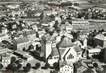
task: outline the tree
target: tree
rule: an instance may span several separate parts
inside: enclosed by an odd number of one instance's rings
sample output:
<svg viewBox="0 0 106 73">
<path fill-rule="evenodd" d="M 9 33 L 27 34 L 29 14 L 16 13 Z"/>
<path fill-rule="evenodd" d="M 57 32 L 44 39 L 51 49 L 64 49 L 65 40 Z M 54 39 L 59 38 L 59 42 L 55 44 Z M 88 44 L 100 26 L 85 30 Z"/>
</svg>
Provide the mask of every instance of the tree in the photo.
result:
<svg viewBox="0 0 106 73">
<path fill-rule="evenodd" d="M 34 67 L 33 68 L 33 69 L 37 69 L 40 68 L 40 63 L 36 63 Z"/>
<path fill-rule="evenodd" d="M 16 61 L 16 57 L 11 57 L 11 63 L 14 63 Z"/>
<path fill-rule="evenodd" d="M 31 68 L 31 64 L 29 63 L 27 63 L 26 67 L 23 67 L 23 68 L 25 72 L 29 72 Z"/>
<path fill-rule="evenodd" d="M 29 51 L 35 48 L 34 47 L 32 44 L 28 47 L 28 50 L 26 51 Z"/>
<path fill-rule="evenodd" d="M 0 69 L 4 68 L 3 67 L 2 63 L 1 65 L 0 63 Z"/>
</svg>

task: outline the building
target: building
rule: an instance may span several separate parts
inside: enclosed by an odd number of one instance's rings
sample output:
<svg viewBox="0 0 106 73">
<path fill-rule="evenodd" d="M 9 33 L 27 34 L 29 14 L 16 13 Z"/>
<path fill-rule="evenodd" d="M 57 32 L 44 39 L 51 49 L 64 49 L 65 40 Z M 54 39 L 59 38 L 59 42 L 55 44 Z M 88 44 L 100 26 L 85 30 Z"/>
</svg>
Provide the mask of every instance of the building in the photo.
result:
<svg viewBox="0 0 106 73">
<path fill-rule="evenodd" d="M 10 4 L 12 5 L 7 5 L 7 8 L 14 9 L 19 8 L 19 5 L 17 4 Z"/>
<path fill-rule="evenodd" d="M 5 34 L 0 34 L 0 42 L 3 40 L 8 40 L 9 39 L 9 35 Z"/>
<path fill-rule="evenodd" d="M 106 44 L 104 44 L 105 39 L 104 41 L 105 38 L 103 34 L 98 34 L 97 36 L 96 34 L 94 41 L 95 47 L 98 46 L 102 47 Z"/>
<path fill-rule="evenodd" d="M 20 16 L 22 12 L 20 11 L 15 11 L 15 10 L 11 12 L 10 15 L 12 15 L 14 18 L 17 14 L 17 16 Z"/>
<path fill-rule="evenodd" d="M 28 48 L 31 44 L 31 42 L 27 39 L 29 38 L 24 37 L 22 38 L 18 38 L 13 40 L 14 45 L 18 46 L 17 47 L 17 50 L 23 50 L 23 48 L 28 49 Z"/>
<path fill-rule="evenodd" d="M 56 63 L 54 62 L 59 62 L 57 61 L 61 58 L 62 61 L 66 61 L 69 65 L 69 63 L 74 63 L 79 60 L 80 57 L 82 52 L 80 47 L 79 47 L 76 45 L 75 45 L 72 43 L 70 38 L 66 37 L 62 40 L 61 40 L 59 44 L 58 43 L 58 48 L 56 47 L 52 49 L 52 53 L 51 56 L 52 54 L 52 59 L 48 59 L 48 63 L 51 64 Z"/>
<path fill-rule="evenodd" d="M 22 0 L 0 0 L 2 2 L 17 2 Z"/>
<path fill-rule="evenodd" d="M 88 3 L 88 1 L 82 0 L 62 0 L 62 2 L 67 2 L 78 3 L 83 4 L 84 3 Z"/>
<path fill-rule="evenodd" d="M 11 60 L 10 61 L 11 57 L 9 56 L 2 56 L 2 64 L 4 68 L 8 66 L 9 65 Z"/>
<path fill-rule="evenodd" d="M 26 31 L 22 34 L 26 34 L 27 37 L 29 41 L 35 41 L 36 37 L 36 30 L 28 30 L 30 31 Z"/>
<path fill-rule="evenodd" d="M 37 24 L 39 24 L 39 22 L 34 23 L 36 24 L 31 25 L 33 30 L 39 31 L 38 30 Z"/>
<path fill-rule="evenodd" d="M 98 7 L 93 7 L 93 9 L 100 10 L 103 12 L 106 12 L 106 9 L 104 7 L 100 6 Z"/>
<path fill-rule="evenodd" d="M 9 51 L 11 51 L 7 48 L 3 47 L 0 45 L 0 55 L 1 55 L 8 52 Z M 0 44 L 2 44 L 1 42 Z"/>
<path fill-rule="evenodd" d="M 98 47 L 87 50 L 89 51 L 89 57 L 91 57 L 96 54 L 97 55 L 101 52 L 101 48 L 96 48 Z"/>
<path fill-rule="evenodd" d="M 68 64 L 72 62 L 73 63 L 77 62 L 81 57 L 82 53 L 82 51 L 80 47 L 76 45 L 75 45 L 71 47 L 69 52 L 67 51 L 68 52 L 66 56 L 66 60 L 68 63 Z"/>
<path fill-rule="evenodd" d="M 89 28 L 89 21 L 87 20 L 80 19 L 76 20 L 72 20 L 73 29 L 80 30 L 88 30 Z"/>
<path fill-rule="evenodd" d="M 7 48 L 2 46 L 2 43 L 0 41 L 0 61 L 4 67 L 8 67 L 7 66 L 10 62 L 10 57 L 7 56 L 7 53 L 12 51 Z"/>
<path fill-rule="evenodd" d="M 87 20 L 82 20 L 78 19 L 80 20 L 72 20 L 72 25 L 85 25 L 83 26 L 88 25 L 89 25 L 89 21 Z"/>
<path fill-rule="evenodd" d="M 103 29 L 106 31 L 105 27 L 106 29 L 106 21 L 104 20 L 89 20 L 90 24 L 89 30 L 94 30 L 94 29 L 98 30 Z"/>
<path fill-rule="evenodd" d="M 71 65 L 66 65 L 62 67 L 60 67 L 60 73 L 74 73 L 74 66 L 73 65 L 69 66 Z"/>
</svg>

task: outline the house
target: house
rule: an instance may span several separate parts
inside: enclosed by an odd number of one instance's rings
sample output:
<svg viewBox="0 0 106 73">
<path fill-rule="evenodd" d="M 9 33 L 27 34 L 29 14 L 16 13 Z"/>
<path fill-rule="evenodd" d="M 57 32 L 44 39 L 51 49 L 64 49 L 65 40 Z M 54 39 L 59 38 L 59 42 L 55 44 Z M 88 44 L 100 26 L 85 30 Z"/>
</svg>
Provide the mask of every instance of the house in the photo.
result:
<svg viewBox="0 0 106 73">
<path fill-rule="evenodd" d="M 19 50 L 15 50 L 17 51 L 14 51 L 15 56 L 16 55 L 27 59 L 27 61 L 31 61 L 29 60 L 33 59 L 31 55 L 30 55 L 26 52 Z"/>
<path fill-rule="evenodd" d="M 10 51 L 8 48 L 4 47 L 1 46 L 3 45 L 0 45 L 0 54 L 1 55 L 8 52 L 9 51 Z M 1 44 L 3 43 L 0 43 Z"/>
<path fill-rule="evenodd" d="M 52 49 L 52 53 L 51 56 L 52 54 L 52 59 L 48 59 L 48 63 L 51 64 L 55 63 L 57 60 L 57 63 L 60 58 L 61 58 L 62 61 L 66 61 L 69 65 L 69 63 L 73 63 L 77 62 L 80 58 L 82 52 L 80 47 L 76 45 L 75 45 L 72 43 L 70 38 L 66 37 L 64 39 L 59 42 L 58 47 Z"/>
<path fill-rule="evenodd" d="M 7 28 L 2 28 L 2 34 L 7 34 L 8 31 Z M 4 23 L 3 24 L 4 26 Z M 6 27 L 6 26 L 5 25 L 5 27 Z"/>
<path fill-rule="evenodd" d="M 22 34 L 25 34 L 27 37 L 29 41 L 34 41 L 36 38 L 36 30 L 28 30 L 30 31 L 26 31 Z"/>
<path fill-rule="evenodd" d="M 81 60 L 77 62 L 74 64 L 74 69 L 75 73 L 82 73 L 87 70 L 87 68 L 85 64 L 84 66 L 85 62 L 83 65 L 83 62 Z M 87 59 L 87 63 L 90 63 L 92 61 L 88 61 Z"/>
<path fill-rule="evenodd" d="M 101 12 L 106 12 L 106 9 L 105 8 L 101 6 L 102 7 L 93 7 L 93 9 L 103 11 Z"/>
<path fill-rule="evenodd" d="M 36 24 L 31 25 L 33 30 L 39 31 L 38 30 L 37 24 L 39 24 L 39 22 L 34 23 Z"/>
<path fill-rule="evenodd" d="M 73 29 L 78 29 L 76 30 L 81 29 L 79 30 L 84 29 L 82 30 L 86 29 L 89 29 L 89 24 L 90 24 L 88 20 L 79 19 L 77 20 L 72 20 Z"/>
<path fill-rule="evenodd" d="M 77 62 L 80 58 L 81 56 L 81 52 L 82 54 L 81 48 L 75 45 L 76 46 L 72 45 L 72 47 L 70 47 L 64 48 L 63 55 L 61 52 L 62 55 L 61 56 L 64 61 L 67 61 L 68 64 Z M 61 50 L 62 49 L 63 51 L 63 48 L 59 49 Z"/>
<path fill-rule="evenodd" d="M 15 39 L 12 41 L 14 45 L 18 46 L 17 47 L 17 50 L 23 50 L 23 48 L 28 49 L 28 48 L 31 44 L 31 43 L 28 38 L 24 37 L 20 37 L 20 38 Z"/>
<path fill-rule="evenodd" d="M 53 36 L 52 38 L 49 34 L 45 34 L 47 35 L 42 36 L 42 42 L 41 40 L 42 47 L 41 51 L 43 55 L 46 59 L 48 58 L 52 51 L 52 46 Z"/>
<path fill-rule="evenodd" d="M 47 57 L 45 58 L 48 58 L 52 51 L 52 45 L 51 47 L 52 43 L 53 42 L 48 41 L 50 42 L 47 42 L 45 46 L 46 46 L 45 51 L 46 49 L 45 53 L 46 52 L 45 56 Z"/>
<path fill-rule="evenodd" d="M 11 52 L 11 50 L 7 49 L 9 48 L 3 47 L 3 43 L 0 42 L 0 61 L 5 68 L 10 62 L 10 57 L 6 56 L 3 55 L 5 55 L 9 52 Z"/>
<path fill-rule="evenodd" d="M 93 48 L 88 50 L 89 52 L 89 57 L 91 57 L 96 54 L 97 55 L 101 52 L 101 48 L 95 47 L 97 48 Z"/>
<path fill-rule="evenodd" d="M 72 20 L 72 25 L 89 25 L 89 21 L 87 20 L 83 20 L 77 19 L 79 20 Z"/>
<path fill-rule="evenodd" d="M 9 35 L 5 34 L 2 34 L 1 32 L 0 37 L 0 42 L 3 40 L 8 40 L 9 39 Z"/>
<path fill-rule="evenodd" d="M 73 29 L 73 24 L 72 26 L 71 22 L 67 22 L 66 21 L 65 26 L 67 32 L 71 32 Z"/>
<path fill-rule="evenodd" d="M 95 47 L 98 46 L 99 46 L 103 47 L 104 45 L 104 39 L 105 39 L 104 35 L 100 33 L 101 34 L 99 34 L 94 37 L 94 41 Z"/>
<path fill-rule="evenodd" d="M 10 56 L 3 56 L 2 59 L 2 64 L 4 68 L 8 66 L 10 64 L 11 60 Z"/>
</svg>

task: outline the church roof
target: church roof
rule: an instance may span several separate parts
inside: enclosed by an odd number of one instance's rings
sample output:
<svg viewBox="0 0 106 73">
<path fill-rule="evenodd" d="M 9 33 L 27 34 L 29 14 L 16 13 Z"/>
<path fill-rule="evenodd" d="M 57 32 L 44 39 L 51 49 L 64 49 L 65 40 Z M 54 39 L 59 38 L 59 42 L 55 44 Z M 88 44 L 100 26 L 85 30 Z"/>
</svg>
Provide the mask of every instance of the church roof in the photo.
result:
<svg viewBox="0 0 106 73">
<path fill-rule="evenodd" d="M 64 37 L 59 44 L 59 47 L 64 48 L 68 47 L 72 47 L 73 45 L 72 40 L 70 38 L 66 37 Z"/>
</svg>

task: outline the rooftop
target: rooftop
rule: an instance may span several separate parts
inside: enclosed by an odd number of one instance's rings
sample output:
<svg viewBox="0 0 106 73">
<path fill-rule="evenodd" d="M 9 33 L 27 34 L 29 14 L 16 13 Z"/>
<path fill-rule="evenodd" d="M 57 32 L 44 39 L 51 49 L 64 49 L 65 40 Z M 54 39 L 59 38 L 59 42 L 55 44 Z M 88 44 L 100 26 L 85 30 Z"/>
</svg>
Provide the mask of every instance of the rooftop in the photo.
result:
<svg viewBox="0 0 106 73">
<path fill-rule="evenodd" d="M 21 38 L 15 39 L 15 42 L 18 44 L 24 43 L 29 41 L 28 38 L 24 37 L 25 38 Z"/>
<path fill-rule="evenodd" d="M 73 45 L 71 39 L 67 37 L 64 37 L 66 38 L 62 38 L 64 39 L 60 42 L 59 47 L 63 48 L 68 47 L 72 47 Z"/>
<path fill-rule="evenodd" d="M 36 34 L 36 30 L 32 30 L 24 32 L 27 34 L 25 35 L 29 35 Z"/>
</svg>

